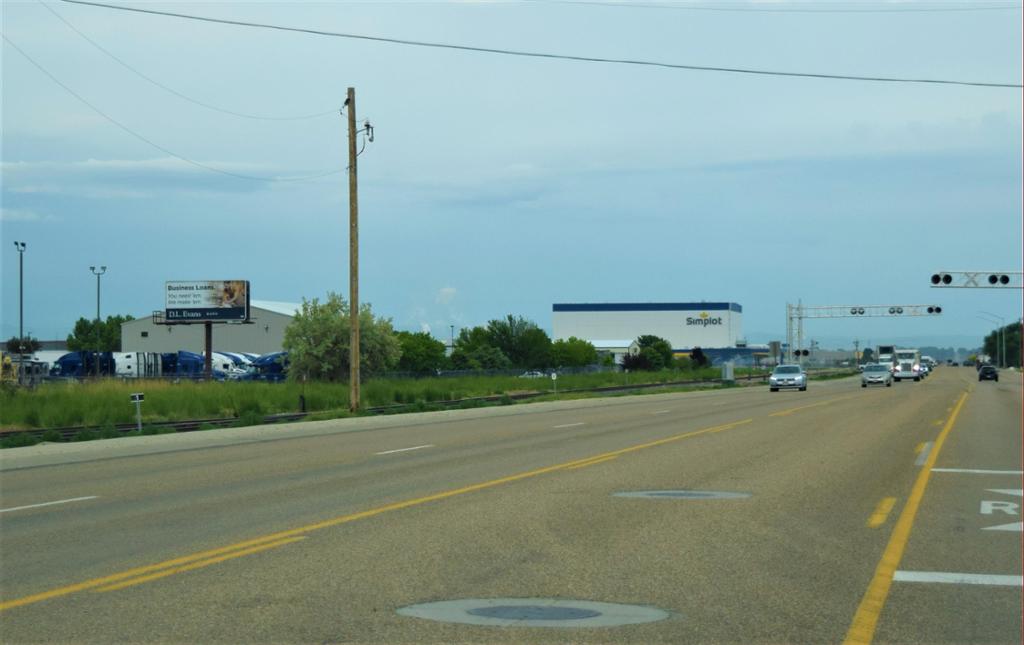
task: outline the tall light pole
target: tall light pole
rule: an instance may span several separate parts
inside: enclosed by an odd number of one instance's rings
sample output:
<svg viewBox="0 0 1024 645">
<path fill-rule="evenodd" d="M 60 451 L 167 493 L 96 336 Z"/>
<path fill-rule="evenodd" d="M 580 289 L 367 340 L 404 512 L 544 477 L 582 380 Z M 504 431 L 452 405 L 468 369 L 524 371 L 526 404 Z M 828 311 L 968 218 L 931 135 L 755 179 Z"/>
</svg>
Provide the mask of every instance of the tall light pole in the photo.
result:
<svg viewBox="0 0 1024 645">
<path fill-rule="evenodd" d="M 107 270 L 107 266 L 101 266 L 98 272 L 95 266 L 89 266 L 90 270 L 96 277 L 97 282 L 96 301 L 96 330 L 97 342 L 96 346 L 97 350 L 95 360 L 95 374 L 98 379 L 99 376 L 99 367 L 101 347 L 100 309 L 100 278 Z"/>
<path fill-rule="evenodd" d="M 1000 368 L 1005 367 L 1005 318 L 989 312 L 981 311 L 979 313 L 998 319 L 1000 324 L 999 335 L 997 339 L 1000 343 L 997 347 L 997 360 Z"/>
<path fill-rule="evenodd" d="M 19 348 L 18 346 L 19 358 L 18 381 L 21 384 L 22 374 L 22 367 L 24 348 L 23 313 L 23 255 L 26 248 L 26 243 L 15 241 L 14 244 L 19 255 L 19 332 L 18 336 Z"/>
<path fill-rule="evenodd" d="M 454 352 L 454 325 L 450 325 L 450 337 L 451 339 L 449 356 L 451 356 Z"/>
</svg>

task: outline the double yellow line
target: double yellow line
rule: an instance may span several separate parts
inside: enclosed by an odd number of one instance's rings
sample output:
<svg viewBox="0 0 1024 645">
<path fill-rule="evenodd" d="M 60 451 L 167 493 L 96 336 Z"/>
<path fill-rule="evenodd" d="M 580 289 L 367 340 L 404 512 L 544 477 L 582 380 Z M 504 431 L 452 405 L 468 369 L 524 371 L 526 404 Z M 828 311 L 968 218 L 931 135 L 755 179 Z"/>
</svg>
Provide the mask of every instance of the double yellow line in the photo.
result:
<svg viewBox="0 0 1024 645">
<path fill-rule="evenodd" d="M 6 610 L 87 590 L 102 592 L 112 591 L 274 548 L 304 539 L 307 533 L 391 512 L 494 487 L 561 470 L 585 467 L 613 459 L 621 455 L 705 434 L 719 432 L 749 423 L 754 419 L 739 421 L 681 434 L 585 458 L 562 463 L 417 498 L 402 501 L 355 513 L 344 515 L 293 529 L 283 531 L 221 547 L 188 555 L 154 564 L 135 568 L 119 573 L 53 589 L 0 603 L 0 611 Z"/>
</svg>

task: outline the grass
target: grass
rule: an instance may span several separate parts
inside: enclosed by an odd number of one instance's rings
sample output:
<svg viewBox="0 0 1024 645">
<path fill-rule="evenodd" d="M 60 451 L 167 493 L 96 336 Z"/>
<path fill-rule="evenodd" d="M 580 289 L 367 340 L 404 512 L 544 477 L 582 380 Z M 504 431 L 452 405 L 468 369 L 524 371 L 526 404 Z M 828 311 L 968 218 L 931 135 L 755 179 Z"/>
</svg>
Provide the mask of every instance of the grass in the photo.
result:
<svg viewBox="0 0 1024 645">
<path fill-rule="evenodd" d="M 50 383 L 31 389 L 4 389 L 0 394 L 0 430 L 18 430 L 89 426 L 72 440 L 79 441 L 120 436 L 114 429 L 115 424 L 135 424 L 135 407 L 128 396 L 134 392 L 146 393 L 142 404 L 143 434 L 156 434 L 155 422 L 200 419 L 236 418 L 236 426 L 261 424 L 265 415 L 299 411 L 299 397 L 304 395 L 310 419 L 332 419 L 348 416 L 349 390 L 347 383 L 173 382 L 153 380 L 130 381 L 107 380 L 103 381 Z M 539 391 L 549 398 L 553 384 L 550 378 L 525 379 L 505 376 L 468 376 L 451 378 L 395 379 L 372 379 L 362 384 L 361 402 L 364 407 L 402 406 L 395 412 L 441 410 L 439 402 L 490 396 L 499 397 L 498 404 L 506 405 L 514 403 L 511 394 Z M 577 398 L 569 390 L 719 378 L 719 369 L 708 368 L 690 373 L 671 370 L 627 374 L 615 372 L 558 376 L 558 399 Z M 482 407 L 484 401 L 462 401 L 460 408 Z M 28 441 L 10 434 L 5 440 L 8 445 Z M 746 375 L 738 370 L 737 380 Z"/>
</svg>

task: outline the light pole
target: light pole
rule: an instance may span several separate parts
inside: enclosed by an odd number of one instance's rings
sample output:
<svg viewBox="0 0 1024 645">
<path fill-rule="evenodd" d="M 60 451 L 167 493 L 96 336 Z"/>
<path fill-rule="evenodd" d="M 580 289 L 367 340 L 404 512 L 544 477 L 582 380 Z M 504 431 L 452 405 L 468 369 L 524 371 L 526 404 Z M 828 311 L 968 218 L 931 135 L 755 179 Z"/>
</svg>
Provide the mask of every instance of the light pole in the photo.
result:
<svg viewBox="0 0 1024 645">
<path fill-rule="evenodd" d="M 450 330 L 451 334 L 450 336 L 451 340 L 450 345 L 450 349 L 449 356 L 451 356 L 454 352 L 454 325 L 450 325 Z"/>
<path fill-rule="evenodd" d="M 97 341 L 96 346 L 97 350 L 95 358 L 95 374 L 98 379 L 99 376 L 99 367 L 101 347 L 100 309 L 100 278 L 107 270 L 107 266 L 101 266 L 98 272 L 95 266 L 89 266 L 90 270 L 96 277 L 97 282 L 96 311 L 96 331 Z"/>
<path fill-rule="evenodd" d="M 1000 343 L 997 349 L 999 367 L 1001 368 L 1005 367 L 1005 320 L 1004 318 L 992 313 L 983 311 L 978 312 L 997 319 L 1000 321 L 999 338 Z"/>
<path fill-rule="evenodd" d="M 18 337 L 19 347 L 18 346 L 19 356 L 18 383 L 21 384 L 22 374 L 22 368 L 24 345 L 23 318 L 23 255 L 26 248 L 26 243 L 15 241 L 14 244 L 19 255 L 19 333 Z"/>
</svg>

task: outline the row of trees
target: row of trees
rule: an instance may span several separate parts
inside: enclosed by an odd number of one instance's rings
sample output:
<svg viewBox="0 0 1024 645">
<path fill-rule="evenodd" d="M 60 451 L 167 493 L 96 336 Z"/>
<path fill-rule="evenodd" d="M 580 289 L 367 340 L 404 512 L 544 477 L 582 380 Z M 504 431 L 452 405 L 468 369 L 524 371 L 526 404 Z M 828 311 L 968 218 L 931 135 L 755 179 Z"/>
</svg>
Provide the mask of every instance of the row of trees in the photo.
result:
<svg viewBox="0 0 1024 645">
<path fill-rule="evenodd" d="M 983 353 L 991 357 L 992 362 L 996 363 L 1003 355 L 1005 350 L 1005 367 L 1021 367 L 1021 337 L 1022 327 L 1021 322 L 1016 322 L 991 332 L 984 338 Z"/>
<path fill-rule="evenodd" d="M 393 370 L 417 373 L 430 373 L 447 369 L 536 369 L 548 367 L 578 367 L 596 363 L 599 356 L 591 343 L 575 338 L 552 342 L 545 331 L 527 319 L 510 315 L 503 319 L 490 321 L 487 325 L 464 329 L 460 332 L 451 356 L 446 356 L 446 345 L 425 332 L 414 333 L 394 330 L 390 319 L 375 317 L 369 305 L 362 305 L 360 313 L 360 372 L 369 377 Z M 290 373 L 325 380 L 346 380 L 349 373 L 350 310 L 348 302 L 339 294 L 329 293 L 325 302 L 315 299 L 304 302 L 285 332 L 283 346 L 289 352 Z"/>
<path fill-rule="evenodd" d="M 90 351 L 113 352 L 121 351 L 121 324 L 135 319 L 130 315 L 108 316 L 106 320 L 100 320 L 80 318 L 75 324 L 72 333 L 66 337 L 68 351 Z M 39 340 L 30 336 L 22 338 L 15 336 L 7 340 L 6 345 L 8 352 L 30 354 L 37 351 L 42 347 Z"/>
</svg>

